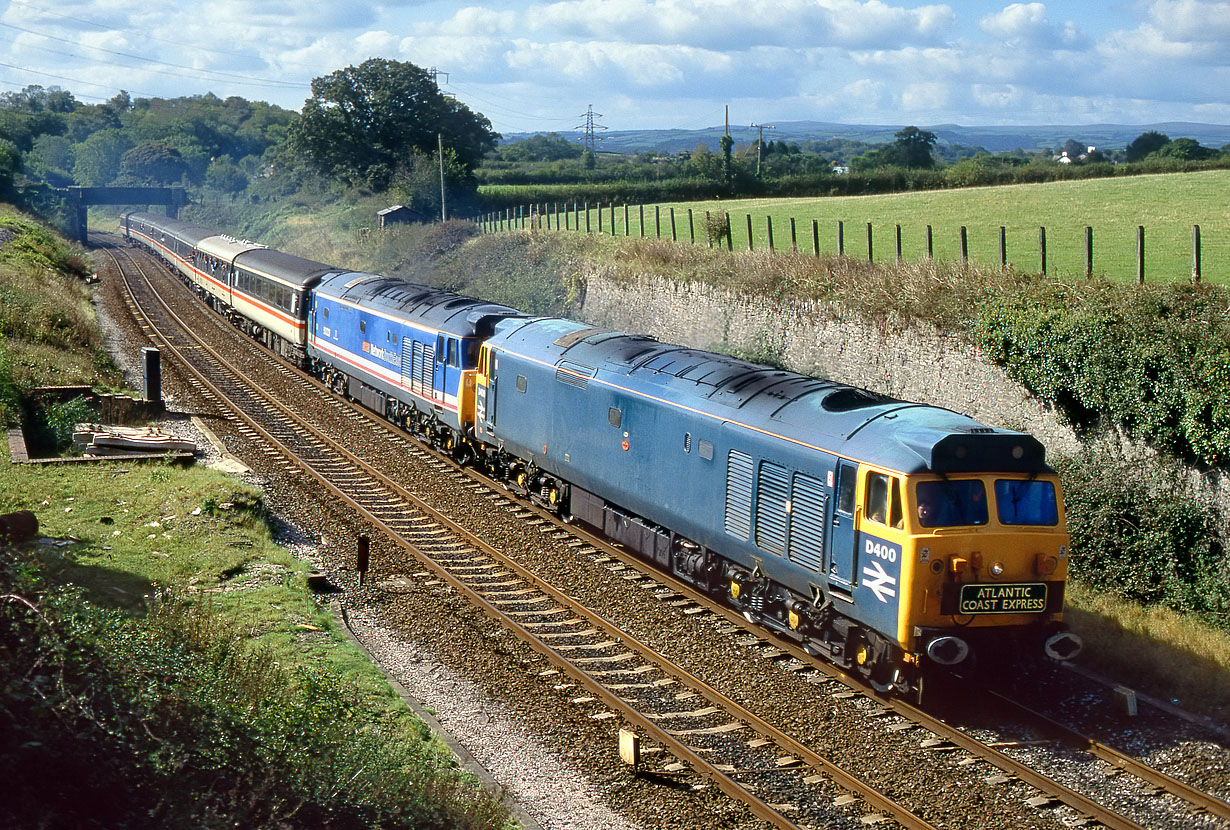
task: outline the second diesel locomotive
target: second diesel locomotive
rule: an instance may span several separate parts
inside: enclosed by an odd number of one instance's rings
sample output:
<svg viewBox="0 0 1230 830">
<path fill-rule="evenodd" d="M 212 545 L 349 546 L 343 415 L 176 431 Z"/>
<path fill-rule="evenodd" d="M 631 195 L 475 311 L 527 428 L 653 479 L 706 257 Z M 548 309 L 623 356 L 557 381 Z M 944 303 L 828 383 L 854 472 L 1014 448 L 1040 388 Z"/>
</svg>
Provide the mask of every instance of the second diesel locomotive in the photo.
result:
<svg viewBox="0 0 1230 830">
<path fill-rule="evenodd" d="M 723 595 L 748 617 L 859 673 L 880 690 L 919 691 L 930 665 L 955 666 L 990 657 L 1042 651 L 1060 661 L 1075 656 L 1081 642 L 1061 624 L 1068 546 L 1060 486 L 1037 440 L 1023 433 L 993 428 L 948 410 L 886 398 L 860 389 L 560 318 L 544 318 L 399 280 L 314 263 L 149 215 L 128 213 L 123 220 L 127 234 L 167 258 L 217 308 L 269 345 L 272 330 L 267 301 L 239 305 L 241 268 L 260 257 L 266 267 L 250 270 L 298 295 L 279 308 L 300 323 L 275 335 L 275 350 L 309 368 L 329 385 L 464 460 L 474 461 L 561 515 L 591 526 L 708 593 Z M 202 259 L 224 271 L 222 278 L 200 275 Z"/>
</svg>

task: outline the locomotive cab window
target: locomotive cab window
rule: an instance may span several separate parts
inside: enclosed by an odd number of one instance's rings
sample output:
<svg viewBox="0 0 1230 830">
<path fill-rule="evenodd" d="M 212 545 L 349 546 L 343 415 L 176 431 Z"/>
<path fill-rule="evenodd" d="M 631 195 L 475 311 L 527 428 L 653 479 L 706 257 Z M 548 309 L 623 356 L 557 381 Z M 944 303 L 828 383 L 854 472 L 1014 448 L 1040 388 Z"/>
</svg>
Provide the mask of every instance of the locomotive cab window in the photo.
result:
<svg viewBox="0 0 1230 830">
<path fill-rule="evenodd" d="M 1052 482 L 1034 480 L 1030 481 L 999 479 L 994 484 L 997 516 L 1001 524 L 1009 525 L 1053 526 L 1058 524 L 1058 508 L 1055 490 Z"/>
<path fill-rule="evenodd" d="M 458 340 L 450 338 L 448 342 L 447 357 L 447 363 L 450 367 L 459 368 L 460 364 Z"/>
<path fill-rule="evenodd" d="M 854 511 L 857 473 L 857 469 L 854 465 L 844 464 L 839 464 L 838 475 L 838 495 L 836 507 L 837 511 L 848 516 L 852 515 Z"/>
<path fill-rule="evenodd" d="M 889 513 L 889 478 L 881 473 L 869 473 L 867 477 L 865 496 L 865 515 L 872 521 L 885 525 Z"/>
<path fill-rule="evenodd" d="M 980 479 L 919 482 L 916 488 L 917 514 L 920 525 L 925 528 L 976 525 L 982 525 L 988 523 L 988 512 L 985 486 Z"/>
</svg>

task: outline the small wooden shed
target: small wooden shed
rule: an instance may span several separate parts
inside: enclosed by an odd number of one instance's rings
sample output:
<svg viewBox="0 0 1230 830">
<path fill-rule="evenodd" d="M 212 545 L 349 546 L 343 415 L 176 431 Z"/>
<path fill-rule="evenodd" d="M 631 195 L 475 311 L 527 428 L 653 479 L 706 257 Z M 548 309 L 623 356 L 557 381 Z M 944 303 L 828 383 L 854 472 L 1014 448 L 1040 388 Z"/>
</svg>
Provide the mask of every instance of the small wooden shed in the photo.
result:
<svg viewBox="0 0 1230 830">
<path fill-rule="evenodd" d="M 408 208 L 402 205 L 393 205 L 377 212 L 378 222 L 378 229 L 384 230 L 387 226 L 395 224 L 405 224 L 413 221 L 413 212 Z"/>
</svg>

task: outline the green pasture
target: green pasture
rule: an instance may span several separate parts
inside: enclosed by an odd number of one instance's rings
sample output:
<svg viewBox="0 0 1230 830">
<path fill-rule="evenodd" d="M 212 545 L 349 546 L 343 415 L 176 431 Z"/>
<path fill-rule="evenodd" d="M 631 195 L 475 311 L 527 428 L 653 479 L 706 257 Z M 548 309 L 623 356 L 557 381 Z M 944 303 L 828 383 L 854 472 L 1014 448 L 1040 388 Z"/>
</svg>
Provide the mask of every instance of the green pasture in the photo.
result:
<svg viewBox="0 0 1230 830">
<path fill-rule="evenodd" d="M 734 251 L 748 249 L 748 216 L 751 221 L 751 245 L 757 249 L 768 248 L 768 219 L 772 224 L 775 250 L 791 249 L 791 219 L 795 219 L 795 242 L 800 251 L 813 252 L 813 220 L 816 224 L 821 254 L 838 252 L 840 222 L 845 255 L 868 258 L 868 223 L 871 227 L 872 259 L 883 263 L 896 259 L 896 226 L 900 226 L 902 257 L 911 261 L 926 256 L 926 226 L 931 225 L 934 257 L 949 260 L 960 259 L 960 227 L 966 227 L 968 257 L 974 264 L 999 266 L 1001 226 L 1004 230 L 1008 264 L 1020 272 L 1040 271 L 1040 228 L 1045 228 L 1047 273 L 1077 275 L 1085 272 L 1085 227 L 1092 228 L 1094 274 L 1113 280 L 1134 280 L 1137 275 L 1137 227 L 1144 227 L 1144 273 L 1147 281 L 1190 280 L 1193 264 L 1193 226 L 1199 226 L 1202 280 L 1230 284 L 1230 170 L 1212 171 L 866 196 L 720 200 L 639 206 L 603 206 L 601 230 L 618 235 L 670 237 L 673 208 L 676 239 L 708 245 L 704 217 L 729 214 Z M 600 213 L 594 208 L 568 212 L 559 226 L 597 232 Z M 548 214 L 565 207 L 545 206 Z"/>
</svg>

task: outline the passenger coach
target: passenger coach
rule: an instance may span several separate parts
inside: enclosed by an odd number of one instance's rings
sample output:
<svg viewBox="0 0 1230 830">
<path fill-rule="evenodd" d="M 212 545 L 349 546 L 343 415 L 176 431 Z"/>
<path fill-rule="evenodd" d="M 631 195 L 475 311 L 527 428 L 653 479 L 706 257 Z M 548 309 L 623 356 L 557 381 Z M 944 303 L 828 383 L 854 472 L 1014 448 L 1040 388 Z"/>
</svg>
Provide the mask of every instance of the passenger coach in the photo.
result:
<svg viewBox="0 0 1230 830">
<path fill-rule="evenodd" d="M 326 274 L 339 272 L 338 268 L 275 250 L 254 242 L 238 239 L 172 219 L 134 212 L 122 215 L 121 225 L 127 237 L 150 248 L 173 266 L 215 310 L 227 316 L 234 324 L 295 365 L 306 366 L 307 317 L 311 290 Z"/>
</svg>

